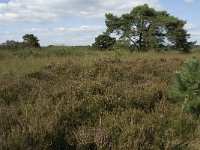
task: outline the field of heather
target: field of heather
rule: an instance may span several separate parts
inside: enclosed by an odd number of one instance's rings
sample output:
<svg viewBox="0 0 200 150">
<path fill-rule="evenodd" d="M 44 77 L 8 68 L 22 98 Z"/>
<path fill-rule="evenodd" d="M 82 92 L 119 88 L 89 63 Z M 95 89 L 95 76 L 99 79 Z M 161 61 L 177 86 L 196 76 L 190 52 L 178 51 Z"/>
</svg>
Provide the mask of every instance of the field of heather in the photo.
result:
<svg viewBox="0 0 200 150">
<path fill-rule="evenodd" d="M 180 69 L 184 62 L 195 55 L 200 59 L 198 49 L 193 50 L 190 54 L 182 54 L 179 52 L 134 52 L 132 53 L 120 50 L 116 51 L 93 51 L 92 49 L 81 47 L 77 48 L 67 47 L 50 47 L 52 48 L 31 49 L 20 51 L 0 51 L 0 149 L 9 150 L 19 150 L 23 149 L 36 150 L 66 149 L 73 150 L 123 150 L 135 149 L 142 150 L 176 150 L 199 149 L 200 129 L 200 125 L 199 117 L 182 110 L 182 102 L 173 99 L 167 94 L 174 82 L 175 71 Z"/>
</svg>

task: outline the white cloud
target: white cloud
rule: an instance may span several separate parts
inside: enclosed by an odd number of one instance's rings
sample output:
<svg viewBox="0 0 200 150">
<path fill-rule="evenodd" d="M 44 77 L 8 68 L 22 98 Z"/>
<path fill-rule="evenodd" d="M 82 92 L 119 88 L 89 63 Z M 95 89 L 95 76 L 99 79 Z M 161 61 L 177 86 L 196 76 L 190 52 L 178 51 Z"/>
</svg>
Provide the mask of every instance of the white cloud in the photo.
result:
<svg viewBox="0 0 200 150">
<path fill-rule="evenodd" d="M 197 28 L 197 26 L 193 24 L 189 23 L 187 23 L 184 28 L 187 30 L 196 30 Z"/>
<path fill-rule="evenodd" d="M 189 40 L 190 41 L 197 41 L 197 44 L 200 44 L 200 34 L 199 25 L 194 25 L 196 24 L 187 23 L 189 24 L 186 24 L 184 28 L 187 30 L 191 37 Z"/>
<path fill-rule="evenodd" d="M 103 17 L 106 12 L 121 13 L 127 12 L 135 6 L 147 3 L 152 7 L 157 8 L 157 9 L 161 7 L 159 1 L 160 0 L 122 0 L 109 0 L 11 0 L 10 2 L 6 3 L 0 3 L 0 22 L 30 22 L 41 23 L 56 21 L 56 20 L 70 16 L 93 17 Z"/>
<path fill-rule="evenodd" d="M 184 0 L 186 4 L 187 3 L 193 3 L 195 1 L 193 0 Z"/>
<path fill-rule="evenodd" d="M 191 32 L 191 37 L 193 41 L 197 41 L 199 45 L 200 43 L 200 31 L 196 31 L 198 32 Z"/>
<path fill-rule="evenodd" d="M 193 3 L 195 1 L 193 0 L 184 0 L 186 4 L 187 3 Z"/>
</svg>

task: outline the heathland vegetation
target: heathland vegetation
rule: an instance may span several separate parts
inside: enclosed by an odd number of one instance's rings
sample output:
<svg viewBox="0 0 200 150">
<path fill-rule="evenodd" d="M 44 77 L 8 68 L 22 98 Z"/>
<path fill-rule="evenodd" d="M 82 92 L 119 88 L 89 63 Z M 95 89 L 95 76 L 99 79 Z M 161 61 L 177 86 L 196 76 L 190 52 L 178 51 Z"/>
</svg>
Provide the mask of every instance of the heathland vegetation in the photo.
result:
<svg viewBox="0 0 200 150">
<path fill-rule="evenodd" d="M 6 42 L 1 45 L 0 54 L 0 149 L 11 150 L 20 150 L 24 149 L 35 150 L 130 150 L 199 150 L 200 144 L 200 123 L 199 119 L 200 111 L 200 51 L 199 47 L 191 47 L 195 43 L 187 42 L 186 38 L 189 36 L 183 29 L 183 22 L 176 18 L 171 16 L 165 12 L 157 12 L 146 5 L 135 8 L 132 12 L 134 15 L 126 14 L 119 18 L 111 14 L 107 14 L 108 31 L 96 38 L 96 42 L 91 46 L 58 46 L 40 47 L 38 38 L 33 35 L 26 35 L 23 42 Z M 139 17 L 142 10 L 142 18 L 148 19 L 147 14 L 153 17 L 153 21 L 157 16 L 168 17 L 171 22 L 181 24 L 175 32 L 181 31 L 182 35 L 187 35 L 182 38 L 173 34 L 171 30 L 165 35 L 170 35 L 168 45 L 163 43 L 166 39 L 160 43 L 158 42 L 161 37 L 157 36 L 157 32 L 147 34 L 145 29 L 143 30 L 135 29 L 133 35 L 135 36 L 145 32 L 145 34 L 135 38 L 136 43 L 129 41 L 127 35 L 128 31 L 132 32 L 130 26 L 125 27 L 121 22 L 134 20 L 138 21 L 138 15 Z M 124 37 L 118 40 L 112 37 L 107 33 L 118 29 L 118 34 Z M 110 24 L 112 19 L 117 21 L 115 28 Z M 158 25 L 152 21 L 144 25 L 147 26 L 152 22 L 153 26 Z M 136 18 L 133 17 L 137 11 L 139 12 Z M 119 29 L 119 23 L 124 27 Z M 18 45 L 8 47 L 8 45 Z"/>
</svg>

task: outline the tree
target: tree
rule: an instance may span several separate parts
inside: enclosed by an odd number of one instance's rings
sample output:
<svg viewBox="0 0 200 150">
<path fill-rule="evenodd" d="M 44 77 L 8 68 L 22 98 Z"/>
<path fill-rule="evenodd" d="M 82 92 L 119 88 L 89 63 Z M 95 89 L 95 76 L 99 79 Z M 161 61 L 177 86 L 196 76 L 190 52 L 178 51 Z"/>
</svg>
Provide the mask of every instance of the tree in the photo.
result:
<svg viewBox="0 0 200 150">
<path fill-rule="evenodd" d="M 195 57 L 185 62 L 187 63 L 184 63 L 180 70 L 176 72 L 174 82 L 169 91 L 168 94 L 170 98 L 175 100 L 182 101 L 182 107 L 184 111 L 192 113 L 198 115 L 200 115 L 200 64 Z"/>
<path fill-rule="evenodd" d="M 101 34 L 103 35 L 99 35 L 99 36 L 95 38 L 95 44 L 94 42 L 93 46 L 99 49 L 104 50 L 110 48 L 112 48 L 110 47 L 116 43 L 116 38 L 113 38 L 106 34 Z"/>
<path fill-rule="evenodd" d="M 23 36 L 23 40 L 25 40 L 23 42 L 25 47 L 31 47 L 40 48 L 40 46 L 38 38 L 32 34 L 27 34 Z"/>
<path fill-rule="evenodd" d="M 172 45 L 179 50 L 184 51 L 189 51 L 193 43 L 186 41 L 190 36 L 184 28 L 186 22 L 168 14 L 166 11 L 156 11 L 155 9 L 151 8 L 146 4 L 136 7 L 129 13 L 124 14 L 120 17 L 115 16 L 110 13 L 106 14 L 106 18 L 105 22 L 107 27 L 107 33 L 115 33 L 120 36 L 120 39 L 127 40 L 139 51 L 146 51 L 152 48 L 156 49 L 160 49 L 168 45 Z"/>
<path fill-rule="evenodd" d="M 7 40 L 7 41 L 1 44 L 0 43 L 0 47 L 1 49 L 14 50 L 18 49 L 22 47 L 22 43 L 21 43 L 17 41 L 11 40 Z"/>
</svg>

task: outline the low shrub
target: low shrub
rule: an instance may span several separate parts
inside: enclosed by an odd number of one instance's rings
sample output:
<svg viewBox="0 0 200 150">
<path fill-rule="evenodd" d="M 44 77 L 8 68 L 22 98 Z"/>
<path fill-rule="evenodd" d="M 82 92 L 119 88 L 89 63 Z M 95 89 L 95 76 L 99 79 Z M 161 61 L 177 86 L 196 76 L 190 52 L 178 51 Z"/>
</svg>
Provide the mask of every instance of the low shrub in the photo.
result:
<svg viewBox="0 0 200 150">
<path fill-rule="evenodd" d="M 199 115 L 200 113 L 200 72 L 200 63 L 194 58 L 192 58 L 183 64 L 183 65 L 179 71 L 176 71 L 175 75 L 175 79 L 173 84 L 170 90 L 169 91 L 169 96 L 173 99 L 177 101 L 181 101 L 183 110 L 190 112 L 194 114 Z"/>
</svg>

